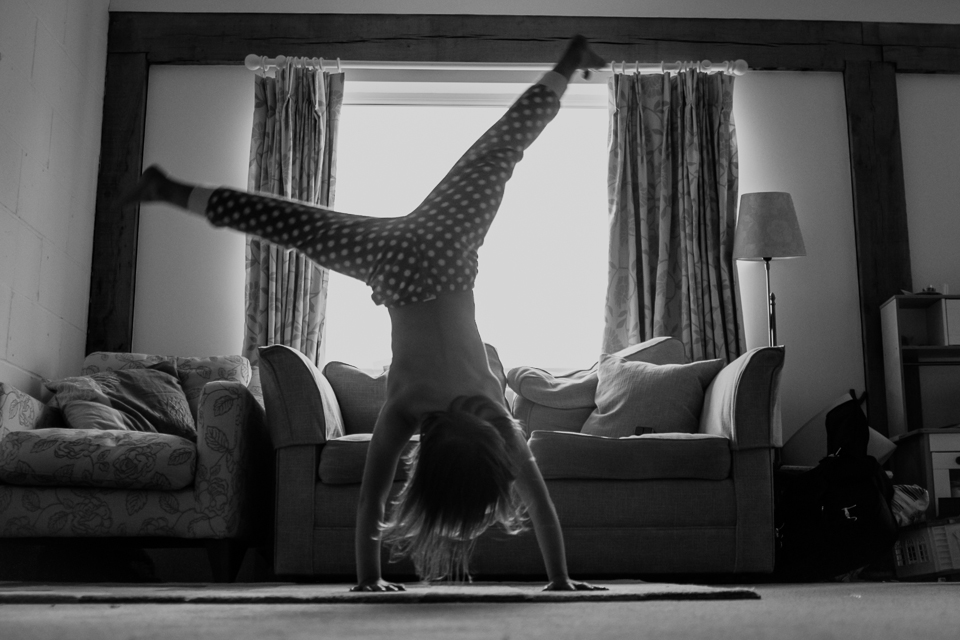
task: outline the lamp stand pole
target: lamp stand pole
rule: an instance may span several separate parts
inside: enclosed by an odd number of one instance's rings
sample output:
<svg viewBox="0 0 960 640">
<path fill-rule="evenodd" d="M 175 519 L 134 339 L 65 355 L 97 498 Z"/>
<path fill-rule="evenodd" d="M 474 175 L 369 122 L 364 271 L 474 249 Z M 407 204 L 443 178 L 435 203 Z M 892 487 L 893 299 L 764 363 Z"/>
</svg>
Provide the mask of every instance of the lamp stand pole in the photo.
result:
<svg viewBox="0 0 960 640">
<path fill-rule="evenodd" d="M 775 294 L 771 291 L 770 278 L 770 266 L 771 258 L 763 258 L 765 264 L 766 288 L 768 300 L 768 320 L 769 346 L 777 346 L 776 327 L 776 307 Z"/>
</svg>

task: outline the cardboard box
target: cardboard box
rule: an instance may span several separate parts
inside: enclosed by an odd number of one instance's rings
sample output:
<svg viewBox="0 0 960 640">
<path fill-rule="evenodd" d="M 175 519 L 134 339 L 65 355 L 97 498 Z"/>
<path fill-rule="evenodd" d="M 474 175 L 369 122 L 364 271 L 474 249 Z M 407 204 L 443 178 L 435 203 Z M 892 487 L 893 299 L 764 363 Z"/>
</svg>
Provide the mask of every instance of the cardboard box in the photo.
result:
<svg viewBox="0 0 960 640">
<path fill-rule="evenodd" d="M 898 540 L 895 545 L 895 571 L 898 579 L 911 579 L 932 578 L 960 573 L 960 518 L 952 518 L 920 524 L 902 529 Z"/>
</svg>

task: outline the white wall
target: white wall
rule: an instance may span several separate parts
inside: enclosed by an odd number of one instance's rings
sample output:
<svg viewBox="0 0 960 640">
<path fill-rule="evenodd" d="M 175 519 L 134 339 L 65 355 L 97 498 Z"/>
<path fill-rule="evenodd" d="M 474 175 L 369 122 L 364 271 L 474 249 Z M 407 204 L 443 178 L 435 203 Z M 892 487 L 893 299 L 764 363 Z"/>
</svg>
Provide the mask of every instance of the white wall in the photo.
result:
<svg viewBox="0 0 960 640">
<path fill-rule="evenodd" d="M 0 3 L 0 379 L 33 394 L 40 394 L 40 379 L 78 374 L 84 356 L 106 54 L 108 18 L 108 0 L 80 2 L 65 0 L 5 0 Z"/>
<path fill-rule="evenodd" d="M 960 121 L 957 116 L 960 105 L 960 76 L 901 74 L 897 76 L 906 202 L 908 213 L 908 231 L 914 292 L 932 284 L 940 292 L 946 284 L 951 294 L 960 294 L 960 179 Z"/>
<path fill-rule="evenodd" d="M 145 205 L 141 207 L 132 351 L 173 355 L 213 355 L 241 353 L 243 345 L 245 235 L 231 231 L 214 229 L 205 219 L 162 205 Z M 224 185 L 245 189 L 247 185 L 249 146 L 253 115 L 253 76 L 245 67 L 187 66 L 155 66 L 150 69 L 144 148 L 144 167 L 157 163 L 175 177 L 203 184 Z"/>
<path fill-rule="evenodd" d="M 734 100 L 739 149 L 740 194 L 759 191 L 786 191 L 793 197 L 807 253 L 806 257 L 771 262 L 771 287 L 776 296 L 778 342 L 787 348 L 782 383 L 784 442 L 809 419 L 849 388 L 864 389 L 864 379 L 856 256 L 843 80 L 840 73 L 752 72 L 736 80 Z M 738 267 L 748 347 L 767 345 L 766 293 L 763 262 L 739 262 Z"/>
</svg>

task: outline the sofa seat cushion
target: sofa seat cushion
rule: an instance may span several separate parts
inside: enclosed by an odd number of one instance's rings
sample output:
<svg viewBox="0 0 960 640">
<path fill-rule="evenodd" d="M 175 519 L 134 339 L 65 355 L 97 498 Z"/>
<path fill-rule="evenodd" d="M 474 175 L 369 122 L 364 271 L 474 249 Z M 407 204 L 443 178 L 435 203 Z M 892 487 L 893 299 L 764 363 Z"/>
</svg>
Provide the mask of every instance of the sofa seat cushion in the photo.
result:
<svg viewBox="0 0 960 640">
<path fill-rule="evenodd" d="M 0 442 L 0 480 L 9 484 L 39 486 L 79 486 L 105 488 L 175 490 L 185 488 L 193 483 L 197 458 L 196 446 L 190 441 L 174 435 L 117 430 L 83 429 L 38 429 L 7 433 Z"/>
<path fill-rule="evenodd" d="M 318 473 L 320 481 L 325 484 L 361 484 L 367 453 L 372 435 L 369 432 L 344 436 L 330 440 L 324 445 L 321 451 Z M 419 441 L 419 435 L 414 435 L 403 451 L 394 481 L 404 481 L 407 477 L 406 466 L 405 462 L 408 455 Z"/>
<path fill-rule="evenodd" d="M 614 438 L 562 431 L 534 431 L 528 442 L 544 479 L 652 480 L 657 479 L 685 479 L 722 480 L 729 477 L 731 469 L 729 440 L 721 436 L 694 434 L 668 433 Z"/>
</svg>

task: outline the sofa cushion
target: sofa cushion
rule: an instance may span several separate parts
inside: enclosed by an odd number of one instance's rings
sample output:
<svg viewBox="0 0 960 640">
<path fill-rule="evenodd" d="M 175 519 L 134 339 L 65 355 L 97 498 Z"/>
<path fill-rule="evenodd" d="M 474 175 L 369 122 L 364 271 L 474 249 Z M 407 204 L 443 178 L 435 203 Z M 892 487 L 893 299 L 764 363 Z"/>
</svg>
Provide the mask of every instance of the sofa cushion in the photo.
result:
<svg viewBox="0 0 960 640">
<path fill-rule="evenodd" d="M 94 352 L 85 358 L 81 374 L 85 376 L 108 371 L 125 371 L 152 367 L 160 363 L 169 363 L 180 381 L 189 404 L 194 421 L 197 419 L 200 395 L 204 385 L 208 382 L 217 380 L 238 381 L 247 386 L 251 380 L 251 368 L 248 359 L 238 355 L 195 357 L 175 357 L 136 353 Z"/>
<path fill-rule="evenodd" d="M 83 367 L 80 373 L 85 376 L 106 371 L 115 371 L 146 368 L 166 361 L 176 368 L 176 358 L 172 357 L 148 354 L 112 352 L 102 352 L 98 351 L 90 354 L 84 359 Z"/>
<path fill-rule="evenodd" d="M 521 396 L 517 396 L 512 409 L 514 417 L 520 421 L 525 433 L 528 437 L 534 431 L 538 430 L 579 432 L 588 417 L 593 413 L 595 406 L 564 409 L 549 407 L 536 403 Z"/>
<path fill-rule="evenodd" d="M 323 372 L 334 391 L 342 413 L 345 435 L 372 433 L 380 410 L 386 399 L 388 379 L 388 369 L 374 376 L 354 366 L 333 360 L 324 367 Z M 507 379 L 497 351 L 492 345 L 484 344 L 488 363 L 492 373 L 497 378 L 502 394 L 506 391 Z"/>
<path fill-rule="evenodd" d="M 356 367 L 340 362 L 332 361 L 323 368 L 323 376 L 329 381 L 338 402 L 343 421 L 344 433 L 348 435 L 363 433 L 372 433 L 380 410 L 386 399 L 387 383 L 387 371 L 377 376 L 372 376 Z"/>
<path fill-rule="evenodd" d="M 595 406 L 595 398 L 598 382 L 598 362 L 588 369 L 555 374 L 543 369 L 527 366 L 514 368 L 507 374 L 507 382 L 517 395 L 547 407 L 562 409 L 571 409 Z M 674 338 L 666 337 L 659 337 L 625 348 L 614 355 L 629 361 L 640 361 L 655 364 L 678 364 L 687 363 L 682 343 Z"/>
<path fill-rule="evenodd" d="M 0 383 L 0 439 L 8 432 L 33 429 L 44 410 L 44 405 L 41 401 L 18 389 L 6 383 Z"/>
<path fill-rule="evenodd" d="M 704 390 L 723 367 L 723 361 L 718 359 L 684 364 L 657 365 L 644 362 L 630 362 L 618 356 L 605 354 L 600 360 L 598 385 L 596 397 L 597 408 L 585 422 L 582 433 L 613 437 L 669 432 L 695 433 L 699 430 L 700 416 L 703 405 Z"/>
<path fill-rule="evenodd" d="M 721 436 L 678 433 L 652 434 L 615 438 L 559 431 L 534 431 L 529 441 L 530 448 L 545 479 L 586 479 L 631 480 L 682 479 L 723 480 L 729 476 L 731 465 L 729 440 Z"/>
<path fill-rule="evenodd" d="M 176 490 L 192 485 L 194 479 L 197 455 L 195 444 L 175 435 L 118 430 L 54 429 L 38 429 L 8 433 L 0 442 L 0 480 L 11 484 L 28 485 L 82 486 L 106 488 Z"/>
<path fill-rule="evenodd" d="M 318 472 L 321 482 L 325 484 L 354 484 L 362 481 L 366 458 L 372 434 L 364 433 L 348 435 L 328 441 L 322 448 Z M 413 448 L 419 441 L 419 435 L 414 435 L 403 451 L 394 480 L 401 481 L 407 479 L 406 458 Z"/>
<path fill-rule="evenodd" d="M 172 364 L 168 362 L 161 362 L 150 367 L 115 371 L 104 371 L 87 376 L 71 377 L 46 383 L 46 387 L 56 395 L 50 403 L 63 411 L 68 426 L 74 428 L 102 428 L 106 425 L 116 429 L 164 433 L 196 440 L 196 431 L 191 409 Z M 91 411 L 90 403 L 96 403 L 116 411 Z M 77 402 L 83 403 L 79 409 L 70 406 Z M 72 414 L 74 422 L 69 421 Z"/>
<path fill-rule="evenodd" d="M 104 430 L 132 430 L 128 424 L 128 420 L 122 412 L 110 406 L 97 402 L 82 400 L 73 400 L 60 410 L 64 423 L 61 428 L 93 429 Z M 39 427 L 37 428 L 57 428 L 51 426 Z"/>
<path fill-rule="evenodd" d="M 553 374 L 546 370 L 529 366 L 522 366 L 511 369 L 508 375 L 508 383 L 518 396 L 548 407 L 560 409 L 573 409 L 593 406 L 597 382 L 597 363 L 592 368 Z"/>
</svg>

